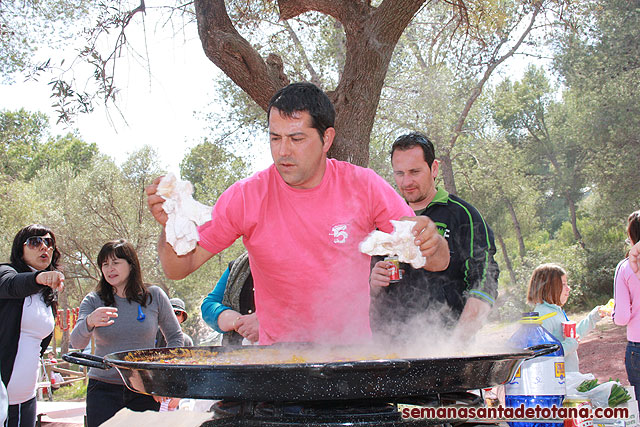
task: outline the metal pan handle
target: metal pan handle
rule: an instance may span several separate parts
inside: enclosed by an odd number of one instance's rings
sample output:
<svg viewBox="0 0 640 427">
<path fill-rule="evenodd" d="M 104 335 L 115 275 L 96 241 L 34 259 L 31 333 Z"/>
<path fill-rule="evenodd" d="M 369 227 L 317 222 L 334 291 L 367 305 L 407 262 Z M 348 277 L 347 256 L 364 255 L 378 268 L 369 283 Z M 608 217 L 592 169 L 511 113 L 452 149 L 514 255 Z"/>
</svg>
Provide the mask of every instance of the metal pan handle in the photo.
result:
<svg viewBox="0 0 640 427">
<path fill-rule="evenodd" d="M 104 358 L 90 354 L 81 352 L 71 352 L 62 356 L 62 359 L 68 362 L 84 366 L 106 370 L 106 369 L 110 369 L 110 365 L 106 362 Z"/>
<path fill-rule="evenodd" d="M 560 346 L 558 344 L 554 344 L 548 343 L 550 344 L 541 344 L 528 347 L 525 349 L 535 352 L 532 356 L 527 358 L 527 360 L 535 358 L 540 356 L 544 356 L 555 352 L 559 350 Z"/>
</svg>

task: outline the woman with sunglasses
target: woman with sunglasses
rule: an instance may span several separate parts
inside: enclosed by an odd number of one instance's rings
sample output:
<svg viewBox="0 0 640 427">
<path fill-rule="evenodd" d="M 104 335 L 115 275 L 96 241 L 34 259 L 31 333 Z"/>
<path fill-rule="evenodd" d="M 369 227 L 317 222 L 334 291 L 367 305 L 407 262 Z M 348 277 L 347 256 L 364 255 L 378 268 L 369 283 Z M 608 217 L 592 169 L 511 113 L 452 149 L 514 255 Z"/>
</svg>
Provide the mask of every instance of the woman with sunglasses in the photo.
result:
<svg viewBox="0 0 640 427">
<path fill-rule="evenodd" d="M 95 342 L 95 355 L 102 356 L 115 352 L 154 347 L 157 329 L 160 328 L 170 347 L 183 345 L 182 332 L 169 300 L 164 291 L 157 286 L 148 286 L 144 284 L 140 265 L 134 246 L 124 240 L 113 240 L 102 246 L 97 258 L 97 264 L 101 271 L 101 277 L 95 291 L 88 294 L 83 300 L 80 306 L 78 320 L 70 336 L 71 343 L 74 348 L 85 348 L 93 335 Z M 160 404 L 154 397 L 133 392 L 128 389 L 115 368 L 105 370 L 90 368 L 86 402 L 87 426 L 92 427 L 100 425 L 125 407 L 134 411 L 159 410 Z"/>
<path fill-rule="evenodd" d="M 634 254 L 629 253 L 627 257 L 617 265 L 614 278 L 614 310 L 612 316 L 615 324 L 625 326 L 628 342 L 625 355 L 625 365 L 629 383 L 634 387 L 636 400 L 640 401 L 640 314 L 640 278 L 633 272 L 631 261 Z M 627 238 L 626 243 L 634 248 L 640 241 L 640 210 L 629 214 L 627 225 Z"/>
<path fill-rule="evenodd" d="M 37 224 L 32 224 L 21 229 L 14 238 L 9 263 L 0 265 L 0 322 L 2 329 L 0 336 L 0 365 L 2 380 L 7 389 L 9 405 L 8 416 L 5 426 L 33 427 L 36 422 L 36 388 L 39 360 L 49 344 L 55 325 L 56 301 L 56 292 L 64 289 L 64 276 L 58 269 L 60 254 L 56 246 L 55 234 L 48 228 Z"/>
</svg>

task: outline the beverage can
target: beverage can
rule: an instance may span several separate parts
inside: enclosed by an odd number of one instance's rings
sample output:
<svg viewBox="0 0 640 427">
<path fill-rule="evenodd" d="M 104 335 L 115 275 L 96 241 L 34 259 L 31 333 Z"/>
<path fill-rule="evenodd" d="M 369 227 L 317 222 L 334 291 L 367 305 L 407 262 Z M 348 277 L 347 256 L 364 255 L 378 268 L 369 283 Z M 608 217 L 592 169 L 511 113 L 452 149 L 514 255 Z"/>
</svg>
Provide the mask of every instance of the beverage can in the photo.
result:
<svg viewBox="0 0 640 427">
<path fill-rule="evenodd" d="M 567 321 L 563 321 L 562 323 L 563 333 L 565 337 L 570 338 L 576 338 L 577 334 L 576 333 L 576 322 L 574 321 L 569 320 Z"/>
<path fill-rule="evenodd" d="M 401 277 L 400 276 L 400 264 L 397 256 L 389 256 L 383 260 L 392 264 L 389 268 L 390 276 L 389 275 L 390 281 L 390 283 L 395 283 L 399 281 L 400 281 Z"/>
<path fill-rule="evenodd" d="M 564 420 L 564 427 L 593 427 L 592 408 L 590 398 L 583 396 L 567 396 L 563 403 L 563 407 L 570 408 L 576 408 L 576 413 L 571 415 L 571 417 Z"/>
</svg>

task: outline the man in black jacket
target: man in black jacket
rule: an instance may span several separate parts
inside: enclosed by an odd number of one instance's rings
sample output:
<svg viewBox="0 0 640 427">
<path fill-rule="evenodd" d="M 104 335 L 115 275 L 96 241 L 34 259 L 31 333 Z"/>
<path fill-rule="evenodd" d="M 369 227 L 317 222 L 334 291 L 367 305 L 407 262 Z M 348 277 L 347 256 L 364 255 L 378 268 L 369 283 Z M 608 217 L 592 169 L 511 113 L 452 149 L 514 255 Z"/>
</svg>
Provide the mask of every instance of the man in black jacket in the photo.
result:
<svg viewBox="0 0 640 427">
<path fill-rule="evenodd" d="M 493 233 L 480 214 L 471 204 L 435 185 L 439 165 L 435 157 L 433 145 L 426 136 L 418 133 L 412 133 L 398 137 L 392 146 L 391 159 L 395 181 L 399 191 L 417 215 L 428 216 L 436 225 L 440 234 L 447 239 L 450 251 L 450 263 L 446 270 L 439 272 L 430 272 L 423 269 L 413 269 L 409 264 L 402 264 L 403 278 L 397 283 L 390 284 L 389 275 L 390 263 L 374 257 L 370 281 L 372 298 L 371 311 L 371 325 L 375 335 L 398 335 L 398 325 L 408 325 L 414 330 L 423 331 L 427 328 L 434 327 L 445 331 L 449 337 L 452 329 L 456 338 L 467 340 L 481 327 L 497 296 L 499 268 L 494 259 L 495 249 Z"/>
</svg>

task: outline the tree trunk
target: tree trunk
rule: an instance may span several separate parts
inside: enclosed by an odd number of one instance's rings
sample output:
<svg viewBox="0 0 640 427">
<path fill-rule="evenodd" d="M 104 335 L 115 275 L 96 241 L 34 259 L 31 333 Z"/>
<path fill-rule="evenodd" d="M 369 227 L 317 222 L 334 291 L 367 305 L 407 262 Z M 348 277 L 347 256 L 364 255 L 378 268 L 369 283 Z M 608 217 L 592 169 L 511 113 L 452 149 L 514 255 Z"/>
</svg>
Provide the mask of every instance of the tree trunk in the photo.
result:
<svg viewBox="0 0 640 427">
<path fill-rule="evenodd" d="M 368 165 L 370 136 L 384 80 L 393 51 L 400 36 L 415 14 L 426 0 L 384 0 L 378 7 L 372 7 L 370 3 L 357 0 L 327 1 L 279 0 L 280 18 L 286 20 L 310 11 L 315 11 L 332 16 L 343 25 L 346 37 L 346 51 L 345 64 L 335 91 L 328 93 L 336 108 L 336 138 L 328 156 L 363 166 Z M 195 8 L 199 34 L 205 55 L 266 111 L 271 96 L 279 89 L 289 83 L 289 78 L 284 74 L 282 60 L 278 55 L 270 54 L 266 60 L 238 33 L 228 15 L 224 0 L 195 0 Z"/>
<path fill-rule="evenodd" d="M 577 225 L 577 216 L 575 203 L 572 197 L 568 193 L 565 193 L 565 198 L 568 204 L 570 212 L 571 222 L 574 237 L 581 247 L 586 250 L 586 246 L 584 242 L 580 232 Z"/>
<path fill-rule="evenodd" d="M 448 153 L 444 153 L 443 155 L 437 156 L 440 163 L 439 173 L 443 180 L 445 190 L 451 194 L 457 194 L 457 191 L 454 176 L 453 169 L 452 160 Z"/>
<path fill-rule="evenodd" d="M 518 243 L 519 249 L 519 254 L 521 259 L 523 259 L 526 253 L 526 250 L 522 233 L 518 218 L 515 209 L 513 205 L 509 199 L 505 197 L 504 199 L 507 204 L 515 231 Z"/>
<path fill-rule="evenodd" d="M 70 318 L 71 317 L 67 318 L 68 300 L 66 292 L 59 292 L 58 297 L 59 309 L 61 309 L 60 321 L 62 330 L 63 331 L 60 345 L 62 354 L 65 354 L 69 352 L 70 332 Z"/>
<path fill-rule="evenodd" d="M 496 238 L 499 242 L 505 263 L 510 276 L 511 282 L 514 286 L 517 284 L 517 279 L 511 263 L 505 243 L 501 234 L 496 234 Z"/>
</svg>

